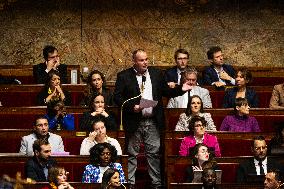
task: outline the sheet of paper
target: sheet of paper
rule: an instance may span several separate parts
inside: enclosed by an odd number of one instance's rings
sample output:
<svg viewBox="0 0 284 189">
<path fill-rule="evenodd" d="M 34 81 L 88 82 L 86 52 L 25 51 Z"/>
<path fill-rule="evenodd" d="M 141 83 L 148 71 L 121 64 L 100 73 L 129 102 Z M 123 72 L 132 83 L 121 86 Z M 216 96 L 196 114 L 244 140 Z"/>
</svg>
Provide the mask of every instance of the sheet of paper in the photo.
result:
<svg viewBox="0 0 284 189">
<path fill-rule="evenodd" d="M 139 108 L 146 108 L 155 107 L 157 105 L 158 101 L 150 100 L 142 98 L 141 98 L 139 106 L 141 107 Z"/>
</svg>

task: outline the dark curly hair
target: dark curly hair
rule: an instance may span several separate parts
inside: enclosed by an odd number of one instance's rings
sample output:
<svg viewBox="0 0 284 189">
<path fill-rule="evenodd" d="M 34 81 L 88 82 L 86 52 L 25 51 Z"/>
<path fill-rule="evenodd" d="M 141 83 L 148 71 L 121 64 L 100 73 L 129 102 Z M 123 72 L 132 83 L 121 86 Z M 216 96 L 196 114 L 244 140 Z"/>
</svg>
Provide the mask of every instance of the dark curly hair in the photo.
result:
<svg viewBox="0 0 284 189">
<path fill-rule="evenodd" d="M 105 78 L 104 74 L 101 72 L 97 70 L 93 70 L 92 73 L 91 71 L 87 78 L 87 84 L 91 86 L 92 84 L 92 76 L 95 74 L 101 75 L 100 76 L 103 82 L 102 86 L 103 84 L 103 87 L 106 85 Z"/>
<path fill-rule="evenodd" d="M 236 74 L 235 79 L 237 75 L 240 71 L 241 76 L 244 78 L 247 83 L 246 85 L 250 84 L 252 82 L 253 76 L 252 78 L 252 73 L 245 67 L 241 67 L 243 68 L 239 68 L 236 72 Z"/>
<path fill-rule="evenodd" d="M 202 99 L 197 95 L 194 95 L 190 97 L 188 101 L 187 107 L 185 112 L 187 116 L 190 116 L 192 114 L 191 105 L 193 99 L 196 98 L 200 99 L 201 103 L 201 105 L 200 112 L 203 113 L 204 112 Z"/>
<path fill-rule="evenodd" d="M 59 72 L 59 71 L 53 69 L 49 71 L 48 74 L 48 79 L 46 81 L 45 86 L 47 89 L 50 85 L 51 80 L 54 75 L 56 75 L 60 77 L 61 80 L 61 76 Z M 61 83 L 60 84 L 61 86 Z"/>
<path fill-rule="evenodd" d="M 101 161 L 100 157 L 105 148 L 106 149 L 109 149 L 110 153 L 111 151 L 111 156 L 110 160 L 113 164 L 117 159 L 117 152 L 116 148 L 112 145 L 108 143 L 104 142 L 106 143 L 99 143 L 95 145 L 91 148 L 89 152 L 90 152 L 90 164 L 92 164 L 96 166 L 99 166 L 101 162 Z"/>
<path fill-rule="evenodd" d="M 194 116 L 190 119 L 188 127 L 189 131 L 193 132 L 194 130 L 195 124 L 197 121 L 201 121 L 202 124 L 206 129 L 207 123 L 204 117 L 196 116 Z"/>
<path fill-rule="evenodd" d="M 89 102 L 89 108 L 91 111 L 95 111 L 93 107 L 93 104 L 96 97 L 100 96 L 105 97 L 103 95 L 97 92 L 96 92 L 92 94 L 89 99 L 90 99 Z M 106 104 L 105 107 L 106 109 Z"/>
</svg>

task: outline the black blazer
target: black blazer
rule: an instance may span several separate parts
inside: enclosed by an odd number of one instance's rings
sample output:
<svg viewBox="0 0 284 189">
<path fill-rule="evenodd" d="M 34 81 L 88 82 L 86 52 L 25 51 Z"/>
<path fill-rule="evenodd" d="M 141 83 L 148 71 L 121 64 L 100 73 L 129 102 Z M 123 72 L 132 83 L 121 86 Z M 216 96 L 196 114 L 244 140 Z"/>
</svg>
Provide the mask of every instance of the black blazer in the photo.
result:
<svg viewBox="0 0 284 189">
<path fill-rule="evenodd" d="M 210 85 L 214 82 L 219 81 L 218 75 L 217 74 L 215 70 L 213 65 L 210 66 L 205 68 L 204 72 L 203 73 L 203 85 Z M 235 72 L 234 68 L 230 65 L 226 64 L 223 64 L 222 66 L 224 70 L 227 74 L 233 78 L 235 78 Z M 230 81 L 225 80 L 226 84 L 227 85 L 231 85 Z"/>
<path fill-rule="evenodd" d="M 247 177 L 247 175 L 256 175 L 256 170 L 254 162 L 254 158 L 250 158 L 250 159 L 240 164 L 239 168 L 237 170 L 237 182 L 239 183 L 243 183 L 248 182 Z M 267 158 L 267 170 L 276 169 L 282 171 L 281 165 L 280 165 L 274 160 L 268 157 Z"/>
<path fill-rule="evenodd" d="M 178 79 L 177 66 L 173 66 L 175 67 L 170 68 L 165 71 L 165 79 L 167 83 L 169 82 L 173 82 L 177 83 L 178 81 Z M 199 73 L 198 76 L 197 81 L 198 85 L 202 85 L 203 83 L 202 79 L 199 77 Z M 187 68 L 190 68 L 188 65 Z"/>
<path fill-rule="evenodd" d="M 227 89 L 224 96 L 223 105 L 224 108 L 234 108 L 235 106 L 235 101 L 238 89 L 237 87 L 233 87 L 235 88 Z M 258 97 L 254 89 L 247 87 L 246 90 L 245 97 L 248 101 L 248 103 L 251 108 L 257 108 L 259 104 L 259 102 Z"/>
<path fill-rule="evenodd" d="M 154 118 L 156 120 L 157 126 L 161 130 L 164 126 L 164 116 L 162 100 L 162 96 L 173 97 L 181 95 L 185 93 L 181 90 L 181 86 L 177 86 L 175 89 L 170 89 L 165 81 L 162 71 L 153 67 L 147 67 L 150 75 L 152 86 L 152 90 L 153 100 L 159 101 L 157 105 L 153 110 Z M 140 95 L 140 91 L 136 77 L 136 73 L 133 67 L 125 70 L 118 73 L 117 78 L 115 85 L 114 96 L 115 103 L 120 106 L 122 105 L 124 101 L 133 97 Z M 142 117 L 142 112 L 136 113 L 133 110 L 134 106 L 139 104 L 141 97 L 129 101 L 124 104 L 123 111 L 123 121 L 124 129 L 128 132 L 134 132 L 138 129 L 138 124 Z"/>
<path fill-rule="evenodd" d="M 38 162 L 35 156 L 34 156 L 26 162 L 25 167 L 25 173 L 27 178 L 30 178 L 36 181 L 37 182 L 46 182 L 47 180 L 47 178 L 45 176 L 42 165 Z M 57 165 L 57 162 L 53 159 L 49 159 L 47 163 L 47 168 L 49 168 L 53 167 Z"/>
<path fill-rule="evenodd" d="M 46 73 L 46 67 L 47 69 L 46 63 L 39 63 L 41 64 L 34 65 L 33 68 L 33 73 L 34 81 L 38 84 L 45 84 L 47 81 L 48 77 L 48 73 Z M 62 84 L 64 84 L 68 83 L 67 78 L 67 65 L 64 64 L 60 64 L 57 69 L 60 74 L 61 85 Z"/>
</svg>

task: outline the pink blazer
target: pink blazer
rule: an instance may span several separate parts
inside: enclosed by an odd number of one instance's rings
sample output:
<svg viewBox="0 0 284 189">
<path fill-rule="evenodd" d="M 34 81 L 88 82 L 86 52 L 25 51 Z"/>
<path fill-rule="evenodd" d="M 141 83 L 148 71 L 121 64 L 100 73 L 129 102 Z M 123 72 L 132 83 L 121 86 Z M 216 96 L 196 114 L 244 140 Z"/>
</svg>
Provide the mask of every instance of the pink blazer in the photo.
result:
<svg viewBox="0 0 284 189">
<path fill-rule="evenodd" d="M 179 155 L 182 156 L 188 156 L 189 154 L 189 149 L 194 147 L 196 144 L 196 143 L 195 139 L 193 135 L 189 135 L 191 136 L 184 137 L 183 142 L 182 140 L 179 152 Z M 205 133 L 203 143 L 210 148 L 214 148 L 215 156 L 217 157 L 221 157 L 220 149 L 218 141 L 216 136 Z"/>
</svg>

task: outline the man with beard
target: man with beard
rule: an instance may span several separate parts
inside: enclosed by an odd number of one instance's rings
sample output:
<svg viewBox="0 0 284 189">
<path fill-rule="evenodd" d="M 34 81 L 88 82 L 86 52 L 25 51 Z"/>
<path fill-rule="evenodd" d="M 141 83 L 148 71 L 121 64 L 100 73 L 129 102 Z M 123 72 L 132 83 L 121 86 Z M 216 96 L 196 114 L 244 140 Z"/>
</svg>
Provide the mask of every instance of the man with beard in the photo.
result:
<svg viewBox="0 0 284 189">
<path fill-rule="evenodd" d="M 19 152 L 20 154 L 32 156 L 34 151 L 33 148 L 33 144 L 35 140 L 39 139 L 43 139 L 49 142 L 50 144 L 52 153 L 57 152 L 64 152 L 64 147 L 63 142 L 61 136 L 48 132 L 49 128 L 49 126 L 47 118 L 43 117 L 38 117 L 40 118 L 37 118 L 34 124 L 34 130 L 32 134 L 25 136 L 22 137 L 20 150 Z"/>
<path fill-rule="evenodd" d="M 203 185 L 202 189 L 217 189 L 218 187 L 216 186 L 217 176 L 215 170 L 211 168 L 205 168 L 202 172 L 202 176 L 201 178 Z"/>
<path fill-rule="evenodd" d="M 267 147 L 265 139 L 263 136 L 257 136 L 253 139 L 252 150 L 251 148 L 254 157 L 240 164 L 240 165 L 237 171 L 237 182 L 239 183 L 252 182 L 258 182 L 258 181 L 263 183 L 262 179 L 265 174 L 267 174 L 267 170 L 275 169 L 279 169 L 280 165 L 272 159 L 268 157 L 267 156 Z"/>
<path fill-rule="evenodd" d="M 48 177 L 48 169 L 55 166 L 57 164 L 55 160 L 51 159 L 51 147 L 47 140 L 41 139 L 39 139 L 34 142 L 33 146 L 34 156 L 26 162 L 25 169 L 25 173 L 27 178 L 31 178 L 37 182 L 46 182 Z"/>
</svg>

